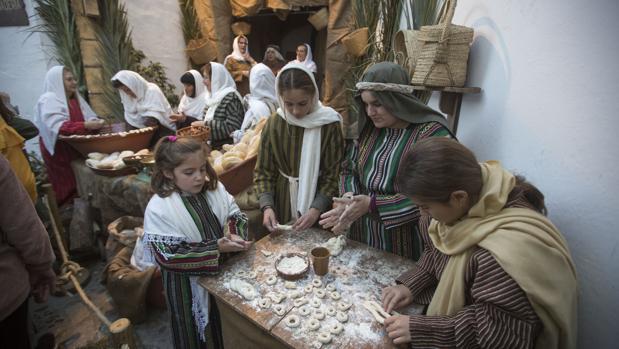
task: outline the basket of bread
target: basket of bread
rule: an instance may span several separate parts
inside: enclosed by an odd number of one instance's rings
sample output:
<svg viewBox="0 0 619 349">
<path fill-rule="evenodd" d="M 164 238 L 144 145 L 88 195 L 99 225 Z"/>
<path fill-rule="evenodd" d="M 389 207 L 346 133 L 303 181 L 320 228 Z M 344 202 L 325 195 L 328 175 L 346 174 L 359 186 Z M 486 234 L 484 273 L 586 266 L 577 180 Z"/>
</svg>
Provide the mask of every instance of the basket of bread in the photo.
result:
<svg viewBox="0 0 619 349">
<path fill-rule="evenodd" d="M 176 131 L 176 135 L 179 137 L 188 137 L 196 139 L 200 141 L 206 142 L 209 138 L 210 134 L 210 127 L 206 126 L 189 126 L 184 128 L 183 128 Z"/>
<path fill-rule="evenodd" d="M 258 122 L 254 128 L 246 131 L 238 144 L 224 144 L 221 150 L 215 150 L 211 151 L 208 159 L 211 164 L 217 173 L 220 180 L 224 185 L 229 193 L 234 195 L 244 190 L 252 184 L 254 170 L 257 160 L 257 155 L 260 143 L 261 134 L 267 119 L 266 118 Z"/>
<path fill-rule="evenodd" d="M 147 147 L 157 128 L 158 127 L 146 127 L 143 128 L 127 131 L 86 135 L 81 135 L 59 136 L 59 140 L 61 140 L 68 143 L 85 157 L 92 153 L 96 153 L 111 154 L 116 152 L 120 152 L 128 150 L 135 152 Z"/>
<path fill-rule="evenodd" d="M 129 160 L 130 158 L 151 156 L 149 149 L 143 149 L 135 153 L 130 150 L 126 150 L 119 152 L 114 152 L 109 154 L 96 152 L 89 153 L 85 162 L 87 167 L 88 167 L 94 172 L 98 174 L 110 177 L 122 176 L 136 173 L 139 171 L 139 167 Z"/>
</svg>

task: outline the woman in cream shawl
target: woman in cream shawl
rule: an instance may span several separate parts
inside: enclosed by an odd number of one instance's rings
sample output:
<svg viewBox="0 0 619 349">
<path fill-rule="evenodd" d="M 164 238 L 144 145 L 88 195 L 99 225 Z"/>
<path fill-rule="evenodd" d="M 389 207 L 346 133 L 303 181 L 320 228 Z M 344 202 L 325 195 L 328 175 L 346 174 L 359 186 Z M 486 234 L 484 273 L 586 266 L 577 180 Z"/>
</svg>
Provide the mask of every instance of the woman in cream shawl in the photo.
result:
<svg viewBox="0 0 619 349">
<path fill-rule="evenodd" d="M 76 186 L 74 174 L 70 166 L 71 161 L 79 157 L 78 153 L 68 144 L 58 140 L 58 135 L 87 134 L 99 129 L 103 126 L 104 122 L 97 117 L 88 104 L 77 91 L 77 82 L 72 73 L 64 66 L 54 66 L 47 72 L 44 82 L 44 92 L 38 100 L 34 110 L 34 122 L 40 132 L 40 147 L 42 156 L 46 166 L 48 177 L 55 192 L 58 203 L 63 204 L 76 195 Z"/>
<path fill-rule="evenodd" d="M 141 128 L 160 125 L 169 130 L 167 133 L 171 133 L 177 128 L 170 118 L 172 110 L 165 96 L 159 87 L 155 84 L 149 82 L 137 73 L 129 70 L 121 70 L 112 77 L 113 86 L 118 89 L 124 109 L 125 120 L 132 126 L 136 128 Z"/>
<path fill-rule="evenodd" d="M 309 44 L 306 43 L 298 45 L 296 52 L 296 59 L 290 62 L 291 63 L 301 64 L 305 66 L 308 70 L 315 74 L 317 73 L 317 68 L 316 64 L 313 60 L 312 50 Z"/>
<path fill-rule="evenodd" d="M 237 89 L 242 96 L 246 95 L 249 91 L 249 75 L 250 69 L 257 63 L 249 53 L 249 46 L 247 37 L 240 35 L 233 40 L 233 52 L 225 58 L 224 63 L 225 68 L 229 71 L 237 86 Z"/>
<path fill-rule="evenodd" d="M 429 305 L 426 315 L 392 316 L 385 320 L 386 331 L 395 344 L 410 343 L 412 347 L 455 347 L 569 349 L 577 348 L 577 282 L 575 268 L 565 238 L 547 218 L 543 195 L 533 185 L 507 171 L 496 160 L 479 164 L 472 153 L 454 140 L 434 138 L 420 142 L 405 156 L 398 173 L 396 186 L 433 220 L 419 223 L 426 246 L 417 268 L 398 277 L 398 285 L 383 289 L 383 305 L 387 312 L 413 302 Z"/>
</svg>

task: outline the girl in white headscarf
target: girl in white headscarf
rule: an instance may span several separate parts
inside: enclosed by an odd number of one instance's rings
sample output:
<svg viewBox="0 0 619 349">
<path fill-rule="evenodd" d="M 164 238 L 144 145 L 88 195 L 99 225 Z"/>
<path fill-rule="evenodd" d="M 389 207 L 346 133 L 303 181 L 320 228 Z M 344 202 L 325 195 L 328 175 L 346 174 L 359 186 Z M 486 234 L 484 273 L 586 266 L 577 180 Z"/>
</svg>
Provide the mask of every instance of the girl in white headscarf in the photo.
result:
<svg viewBox="0 0 619 349">
<path fill-rule="evenodd" d="M 317 67 L 314 61 L 313 62 L 313 57 L 311 48 L 309 44 L 306 43 L 298 45 L 296 52 L 296 59 L 290 63 L 296 63 L 304 65 L 308 70 L 315 74 L 317 73 Z"/>
<path fill-rule="evenodd" d="M 232 133 L 241 128 L 245 112 L 241 95 L 237 92 L 235 83 L 230 74 L 221 63 L 211 62 L 203 67 L 204 84 L 211 95 L 206 99 L 206 112 L 203 121 L 196 121 L 192 125 L 203 125 L 211 127 L 211 144 L 214 148 L 218 148 L 222 145 L 232 143 Z"/>
<path fill-rule="evenodd" d="M 79 158 L 79 154 L 68 144 L 58 140 L 58 135 L 86 134 L 99 129 L 103 126 L 104 121 L 99 119 L 87 103 L 77 92 L 77 82 L 72 73 L 65 66 L 54 66 L 46 74 L 44 84 L 44 91 L 34 108 L 34 122 L 40 132 L 40 147 L 42 156 L 46 166 L 48 177 L 54 190 L 58 203 L 62 204 L 73 198 L 76 194 L 76 186 L 74 174 L 70 166 L 72 160 Z"/>
<path fill-rule="evenodd" d="M 250 73 L 250 94 L 245 96 L 247 108 L 241 128 L 233 133 L 234 142 L 238 143 L 246 131 L 254 126 L 263 118 L 267 118 L 276 111 L 278 104 L 275 92 L 275 76 L 267 65 L 260 63 L 253 67 Z"/>
<path fill-rule="evenodd" d="M 155 84 L 149 82 L 137 73 L 129 70 L 121 70 L 112 77 L 112 83 L 114 87 L 118 89 L 124 109 L 125 120 L 132 126 L 136 128 L 141 128 L 160 125 L 172 131 L 176 130 L 176 126 L 170 118 L 172 110 L 165 96 L 159 87 Z"/>
<path fill-rule="evenodd" d="M 330 208 L 332 203 L 331 199 L 338 191 L 339 164 L 344 152 L 344 141 L 341 129 L 341 115 L 331 108 L 323 106 L 318 99 L 318 89 L 312 73 L 304 65 L 290 63 L 279 72 L 276 83 L 276 92 L 280 107 L 268 120 L 262 132 L 261 140 L 255 172 L 254 181 L 263 214 L 263 225 L 271 232 L 276 230 L 279 222 L 295 221 L 293 229 L 300 231 L 311 227 L 316 223 L 320 214 Z"/>
<path fill-rule="evenodd" d="M 192 122 L 203 119 L 208 93 L 204 84 L 202 75 L 196 70 L 189 70 L 182 75 L 180 79 L 184 86 L 184 93 L 180 101 L 178 108 L 178 112 L 173 114 L 170 116 L 171 120 L 176 122 L 177 129 L 189 126 Z"/>
<path fill-rule="evenodd" d="M 224 65 L 228 71 L 229 71 L 237 85 L 237 89 L 242 96 L 246 95 L 249 91 L 249 74 L 251 67 L 255 65 L 256 62 L 249 53 L 248 39 L 243 35 L 238 35 L 233 42 L 233 52 L 225 58 Z"/>
</svg>

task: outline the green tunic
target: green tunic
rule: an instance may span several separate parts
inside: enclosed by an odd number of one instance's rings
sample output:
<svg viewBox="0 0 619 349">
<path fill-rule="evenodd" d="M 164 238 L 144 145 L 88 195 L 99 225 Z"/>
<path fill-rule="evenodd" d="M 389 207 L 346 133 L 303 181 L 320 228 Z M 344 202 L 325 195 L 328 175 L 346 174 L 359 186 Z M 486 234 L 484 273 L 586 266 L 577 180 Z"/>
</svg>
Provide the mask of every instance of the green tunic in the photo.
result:
<svg viewBox="0 0 619 349">
<path fill-rule="evenodd" d="M 288 222 L 295 216 L 290 212 L 289 181 L 280 172 L 292 177 L 298 177 L 304 132 L 304 128 L 290 125 L 277 114 L 273 114 L 268 120 L 263 130 L 255 172 L 254 180 L 256 191 L 259 196 L 261 209 L 270 205 L 274 210 L 279 222 Z M 339 121 L 321 127 L 321 145 L 320 166 L 316 194 L 311 206 L 323 212 L 331 208 L 332 197 L 338 195 L 339 165 L 343 157 L 345 145 Z"/>
</svg>

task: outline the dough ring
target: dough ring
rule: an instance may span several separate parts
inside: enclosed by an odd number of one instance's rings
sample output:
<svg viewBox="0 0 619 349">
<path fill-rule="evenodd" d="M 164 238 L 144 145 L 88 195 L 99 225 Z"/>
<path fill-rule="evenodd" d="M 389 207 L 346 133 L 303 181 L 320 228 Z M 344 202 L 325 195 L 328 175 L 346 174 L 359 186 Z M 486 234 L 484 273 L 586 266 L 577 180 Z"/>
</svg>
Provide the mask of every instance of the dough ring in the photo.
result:
<svg viewBox="0 0 619 349">
<path fill-rule="evenodd" d="M 257 273 L 255 271 L 251 271 L 246 274 L 246 275 L 248 278 L 255 279 L 257 277 Z"/>
<path fill-rule="evenodd" d="M 326 291 L 321 289 L 317 289 L 315 293 L 316 297 L 321 298 L 321 299 L 325 297 L 326 293 Z"/>
<path fill-rule="evenodd" d="M 313 287 L 318 288 L 322 286 L 322 281 L 320 279 L 316 278 L 315 277 L 312 281 L 312 283 Z"/>
<path fill-rule="evenodd" d="M 313 289 L 313 286 L 310 284 L 304 287 L 304 292 L 307 293 L 311 293 Z"/>
<path fill-rule="evenodd" d="M 314 331 L 320 328 L 320 321 L 314 318 L 310 318 L 307 323 L 307 328 L 312 331 Z"/>
<path fill-rule="evenodd" d="M 325 314 L 329 316 L 335 316 L 336 314 L 336 309 L 332 306 L 328 306 L 325 311 Z"/>
<path fill-rule="evenodd" d="M 273 253 L 271 251 L 265 250 L 261 250 L 261 253 L 266 257 L 268 257 L 272 255 Z"/>
<path fill-rule="evenodd" d="M 331 341 L 332 337 L 330 333 L 328 332 L 320 332 L 319 334 L 318 332 L 317 339 L 318 341 L 324 344 L 328 344 Z"/>
<path fill-rule="evenodd" d="M 287 281 L 284 283 L 284 287 L 288 289 L 296 289 L 296 283 L 291 281 Z"/>
<path fill-rule="evenodd" d="M 274 275 L 269 276 L 266 280 L 266 284 L 269 285 L 274 285 L 277 281 L 277 277 Z"/>
<path fill-rule="evenodd" d="M 267 298 L 262 298 L 258 301 L 258 305 L 262 308 L 266 308 L 265 309 L 269 308 L 271 304 L 271 300 Z"/>
<path fill-rule="evenodd" d="M 300 315 L 305 317 L 309 315 L 311 311 L 307 306 L 300 307 L 298 311 Z"/>
<path fill-rule="evenodd" d="M 326 290 L 330 292 L 332 292 L 336 290 L 335 286 L 333 284 L 329 284 L 326 286 Z"/>
<path fill-rule="evenodd" d="M 247 272 L 243 270 L 239 270 L 241 271 L 237 271 L 236 274 L 237 277 L 247 277 Z"/>
<path fill-rule="evenodd" d="M 340 323 L 344 323 L 344 322 L 348 321 L 348 315 L 345 313 L 341 311 L 338 311 L 336 314 L 336 318 Z"/>
<path fill-rule="evenodd" d="M 344 328 L 342 324 L 338 322 L 329 327 L 329 331 L 333 334 L 336 335 L 340 334 L 343 330 Z"/>
<path fill-rule="evenodd" d="M 315 298 L 310 301 L 310 305 L 315 308 L 316 308 L 320 307 L 322 302 L 318 299 Z"/>
<path fill-rule="evenodd" d="M 281 316 L 284 315 L 286 309 L 285 308 L 282 304 L 276 304 L 273 306 L 273 310 L 277 315 Z"/>
<path fill-rule="evenodd" d="M 288 327 L 293 328 L 298 327 L 300 323 L 300 320 L 298 316 L 293 314 L 294 315 L 290 315 L 285 319 L 285 323 Z"/>
<path fill-rule="evenodd" d="M 352 305 L 352 303 L 348 303 L 345 301 L 341 301 L 337 303 L 337 306 L 338 310 L 343 311 L 345 311 L 349 309 Z"/>
<path fill-rule="evenodd" d="M 266 269 L 264 266 L 260 266 L 256 268 L 256 271 L 259 273 L 263 273 L 267 270 Z"/>
<path fill-rule="evenodd" d="M 319 320 L 323 320 L 325 317 L 325 312 L 320 309 L 315 309 L 312 316 L 315 318 Z"/>
<path fill-rule="evenodd" d="M 289 297 L 293 299 L 299 298 L 303 296 L 304 294 L 303 292 L 296 290 L 289 292 Z"/>
<path fill-rule="evenodd" d="M 330 293 L 330 296 L 332 299 L 337 301 L 337 300 L 341 299 L 341 297 L 339 293 L 340 292 L 334 291 Z"/>
<path fill-rule="evenodd" d="M 295 300 L 293 302 L 296 307 L 299 307 L 308 303 L 308 300 L 304 298 L 299 298 Z"/>
</svg>

